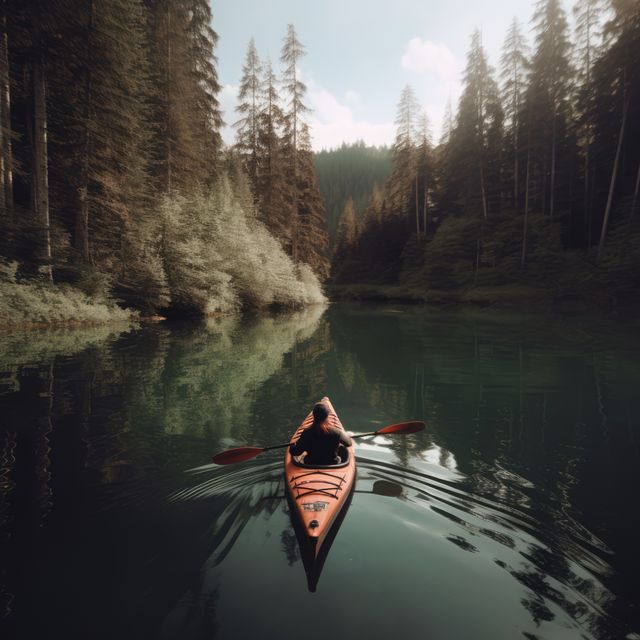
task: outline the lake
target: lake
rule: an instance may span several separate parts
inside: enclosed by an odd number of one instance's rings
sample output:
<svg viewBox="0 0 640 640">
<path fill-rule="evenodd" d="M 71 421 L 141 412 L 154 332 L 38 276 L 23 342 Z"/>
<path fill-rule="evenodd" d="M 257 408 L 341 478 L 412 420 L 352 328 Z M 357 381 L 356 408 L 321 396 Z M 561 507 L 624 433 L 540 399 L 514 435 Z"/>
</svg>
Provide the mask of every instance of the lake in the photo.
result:
<svg viewBox="0 0 640 640">
<path fill-rule="evenodd" d="M 306 638 L 326 638 L 327 634 L 384 639 L 395 634 L 432 639 L 507 639 L 640 638 L 640 499 L 640 334 L 618 319 L 556 318 L 471 312 L 444 313 L 417 307 L 340 304 L 289 315 L 216 319 L 203 324 L 174 324 L 5 333 L 0 336 L 0 624 L 3 638 Z M 284 444 L 316 400 L 328 395 L 346 428 L 356 433 L 415 418 L 428 423 L 423 433 L 357 440 L 358 475 L 355 492 L 319 571 L 307 571 L 284 494 L 282 450 L 266 452 L 251 461 L 223 467 L 211 465 L 211 454 L 231 446 Z"/>
</svg>

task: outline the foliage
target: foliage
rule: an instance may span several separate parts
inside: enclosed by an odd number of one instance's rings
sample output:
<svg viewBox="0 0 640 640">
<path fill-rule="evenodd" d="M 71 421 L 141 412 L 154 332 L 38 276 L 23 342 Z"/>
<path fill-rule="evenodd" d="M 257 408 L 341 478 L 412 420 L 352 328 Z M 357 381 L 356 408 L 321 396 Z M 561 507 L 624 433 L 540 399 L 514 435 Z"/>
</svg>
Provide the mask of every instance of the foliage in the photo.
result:
<svg viewBox="0 0 640 640">
<path fill-rule="evenodd" d="M 207 195 L 166 198 L 161 207 L 161 216 L 163 220 L 162 257 L 168 281 L 170 300 L 169 308 L 172 313 L 191 314 L 206 314 L 214 312 L 227 312 L 240 308 L 262 308 L 272 306 L 292 308 L 325 301 L 318 281 L 309 268 L 302 265 L 297 267 L 264 225 L 242 206 L 232 189 L 228 178 L 222 176 Z"/>
<path fill-rule="evenodd" d="M 91 298 L 80 290 L 68 285 L 55 285 L 35 280 L 16 280 L 17 263 L 0 263 L 0 326 L 17 326 L 27 323 L 62 323 L 75 322 L 88 323 L 125 322 L 131 319 L 131 313 L 119 308 L 112 300 Z"/>
</svg>

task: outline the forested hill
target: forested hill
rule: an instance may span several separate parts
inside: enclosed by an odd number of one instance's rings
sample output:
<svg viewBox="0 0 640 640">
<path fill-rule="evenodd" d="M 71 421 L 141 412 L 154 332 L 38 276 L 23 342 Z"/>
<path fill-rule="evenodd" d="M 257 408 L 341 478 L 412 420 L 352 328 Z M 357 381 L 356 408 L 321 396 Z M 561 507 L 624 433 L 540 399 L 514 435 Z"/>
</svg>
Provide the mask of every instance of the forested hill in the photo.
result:
<svg viewBox="0 0 640 640">
<path fill-rule="evenodd" d="M 325 206 L 330 235 L 334 237 L 340 216 L 349 197 L 353 199 L 357 214 L 361 216 L 366 206 L 375 183 L 382 189 L 391 171 L 391 153 L 388 147 L 371 147 L 361 141 L 348 145 L 344 143 L 339 148 L 315 153 L 315 166 L 321 192 Z"/>
</svg>

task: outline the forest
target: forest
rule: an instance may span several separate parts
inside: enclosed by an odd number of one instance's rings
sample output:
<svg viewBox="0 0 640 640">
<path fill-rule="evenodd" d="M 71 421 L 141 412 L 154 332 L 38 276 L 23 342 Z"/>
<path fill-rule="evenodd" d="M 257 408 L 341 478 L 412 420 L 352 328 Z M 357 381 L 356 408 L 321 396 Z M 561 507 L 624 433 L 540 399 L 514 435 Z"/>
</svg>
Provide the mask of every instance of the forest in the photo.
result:
<svg viewBox="0 0 640 640">
<path fill-rule="evenodd" d="M 215 18 L 208 0 L 6 0 L 0 8 L 0 325 L 126 319 L 132 315 L 199 316 L 250 309 L 298 307 L 324 301 L 323 285 L 336 297 L 379 297 L 418 301 L 491 302 L 496 296 L 509 301 L 578 299 L 587 304 L 611 308 L 637 302 L 640 283 L 640 66 L 640 5 L 634 0 L 577 0 L 568 16 L 559 0 L 538 0 L 529 28 L 514 20 L 505 38 L 499 70 L 490 67 L 479 29 L 471 35 L 459 104 L 448 106 L 439 141 L 433 141 L 430 124 L 411 85 L 404 88 L 397 107 L 395 140 L 391 149 L 355 144 L 313 154 L 307 93 L 299 67 L 306 52 L 292 24 L 286 26 L 278 62 L 260 56 L 252 39 L 247 46 L 235 113 L 221 113 L 217 70 Z M 236 128 L 235 144 L 222 143 L 223 117 Z"/>
<path fill-rule="evenodd" d="M 383 191 L 373 190 L 363 216 L 358 216 L 351 202 L 346 202 L 338 225 L 332 277 L 342 295 L 489 303 L 496 295 L 519 302 L 539 295 L 553 299 L 578 299 L 610 308 L 637 302 L 640 285 L 640 219 L 638 215 L 640 176 L 640 4 L 633 0 L 577 0 L 570 21 L 559 0 L 540 0 L 535 6 L 531 23 L 532 43 L 527 40 L 525 28 L 514 19 L 504 41 L 499 70 L 489 66 L 479 29 L 471 35 L 460 100 L 455 114 L 449 103 L 439 143 L 432 141 L 429 123 L 411 86 L 404 88 L 397 109 L 397 133 L 392 149 L 392 172 Z"/>
<path fill-rule="evenodd" d="M 208 0 L 8 0 L 0 5 L 0 325 L 77 320 L 94 322 L 125 318 L 131 315 L 196 316 L 254 308 L 276 307 L 291 308 L 324 301 L 320 283 L 328 273 L 325 222 L 304 118 L 303 87 L 296 79 L 296 65 L 304 50 L 291 24 L 282 45 L 283 78 L 275 100 L 276 74 L 270 70 L 271 94 L 259 96 L 260 122 L 240 105 L 239 144 L 233 150 L 224 146 L 219 133 L 223 123 L 218 96 L 220 90 L 215 53 L 218 36 Z M 245 143 L 251 135 L 265 153 L 256 165 L 248 156 Z"/>
<path fill-rule="evenodd" d="M 354 209 L 360 216 L 364 211 L 374 188 L 381 189 L 385 184 L 391 172 L 391 152 L 387 146 L 377 147 L 367 146 L 363 140 L 352 144 L 344 143 L 336 149 L 325 149 L 315 154 L 315 166 L 321 193 L 325 207 L 330 238 L 334 239 L 340 217 L 347 202 L 351 197 Z"/>
</svg>

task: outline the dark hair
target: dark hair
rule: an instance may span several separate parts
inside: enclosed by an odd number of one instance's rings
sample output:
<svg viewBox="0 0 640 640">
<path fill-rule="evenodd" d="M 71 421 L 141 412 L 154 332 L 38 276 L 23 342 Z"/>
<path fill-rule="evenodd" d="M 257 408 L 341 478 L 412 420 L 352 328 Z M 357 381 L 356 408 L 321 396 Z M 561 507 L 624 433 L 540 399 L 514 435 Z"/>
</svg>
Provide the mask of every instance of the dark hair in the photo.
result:
<svg viewBox="0 0 640 640">
<path fill-rule="evenodd" d="M 327 420 L 329 416 L 329 411 L 325 403 L 319 402 L 314 405 L 313 410 L 313 426 L 320 429 L 325 433 L 329 431 L 329 426 Z"/>
</svg>

